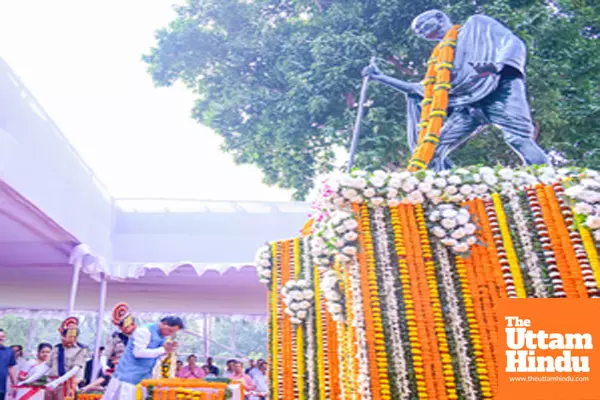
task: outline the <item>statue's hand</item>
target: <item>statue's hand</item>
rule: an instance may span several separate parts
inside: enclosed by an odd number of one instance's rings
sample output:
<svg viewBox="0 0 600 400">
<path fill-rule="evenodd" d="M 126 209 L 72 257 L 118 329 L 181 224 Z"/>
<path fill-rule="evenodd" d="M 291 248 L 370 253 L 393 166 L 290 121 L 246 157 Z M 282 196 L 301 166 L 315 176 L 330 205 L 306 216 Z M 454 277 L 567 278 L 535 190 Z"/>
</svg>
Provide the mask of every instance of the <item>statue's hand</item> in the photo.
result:
<svg viewBox="0 0 600 400">
<path fill-rule="evenodd" d="M 479 63 L 475 64 L 473 63 L 469 63 L 469 64 L 477 73 L 480 77 L 483 77 L 491 75 L 500 73 L 501 66 L 497 65 L 493 63 Z"/>
<path fill-rule="evenodd" d="M 365 77 L 373 77 L 378 75 L 382 75 L 381 71 L 375 63 L 373 63 L 366 67 L 362 70 L 362 76 Z"/>
</svg>

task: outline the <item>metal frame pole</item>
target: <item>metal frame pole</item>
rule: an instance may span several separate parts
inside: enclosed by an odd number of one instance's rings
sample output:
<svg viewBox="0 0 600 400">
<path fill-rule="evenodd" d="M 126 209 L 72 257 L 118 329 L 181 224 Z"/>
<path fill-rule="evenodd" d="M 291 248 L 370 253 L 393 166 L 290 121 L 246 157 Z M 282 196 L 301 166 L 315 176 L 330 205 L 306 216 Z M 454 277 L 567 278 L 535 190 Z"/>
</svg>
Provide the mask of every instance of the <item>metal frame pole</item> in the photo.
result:
<svg viewBox="0 0 600 400">
<path fill-rule="evenodd" d="M 93 382 L 96 378 L 98 376 L 98 372 L 100 368 L 99 351 L 98 351 L 101 345 L 103 333 L 103 323 L 105 307 L 106 303 L 107 287 L 107 277 L 103 272 L 101 276 L 100 296 L 98 313 L 97 318 L 97 328 L 96 333 L 94 353 L 92 373 L 91 381 Z"/>
</svg>

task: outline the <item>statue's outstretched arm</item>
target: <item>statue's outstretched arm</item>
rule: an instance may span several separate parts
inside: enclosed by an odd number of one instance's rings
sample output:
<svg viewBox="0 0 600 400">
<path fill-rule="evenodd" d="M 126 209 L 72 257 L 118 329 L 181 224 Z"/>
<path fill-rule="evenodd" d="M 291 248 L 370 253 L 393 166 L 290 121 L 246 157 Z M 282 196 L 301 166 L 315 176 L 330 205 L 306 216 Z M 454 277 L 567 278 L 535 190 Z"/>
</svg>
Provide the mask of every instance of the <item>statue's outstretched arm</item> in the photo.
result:
<svg viewBox="0 0 600 400">
<path fill-rule="evenodd" d="M 422 97 L 424 96 L 424 91 L 423 86 L 419 83 L 413 83 L 400 80 L 389 76 L 383 75 L 373 75 L 371 78 L 372 80 L 380 82 L 394 89 L 404 93 L 408 95 L 414 95 Z"/>
<path fill-rule="evenodd" d="M 413 83 L 400 80 L 383 74 L 373 60 L 370 65 L 365 68 L 362 72 L 363 76 L 368 76 L 371 80 L 383 83 L 383 84 L 408 95 L 414 95 L 422 97 L 424 96 L 424 91 L 423 86 L 419 83 Z"/>
</svg>

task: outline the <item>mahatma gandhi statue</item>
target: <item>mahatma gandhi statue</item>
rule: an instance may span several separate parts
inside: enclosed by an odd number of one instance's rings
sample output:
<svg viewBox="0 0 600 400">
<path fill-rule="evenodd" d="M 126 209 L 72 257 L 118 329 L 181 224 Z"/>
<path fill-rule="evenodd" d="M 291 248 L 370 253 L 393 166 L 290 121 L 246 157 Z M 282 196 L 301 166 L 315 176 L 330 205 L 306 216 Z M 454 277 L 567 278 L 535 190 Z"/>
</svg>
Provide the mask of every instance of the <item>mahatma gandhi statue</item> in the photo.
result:
<svg viewBox="0 0 600 400">
<path fill-rule="evenodd" d="M 451 169 L 452 164 L 448 158 L 449 154 L 473 136 L 484 126 L 492 124 L 501 129 L 506 142 L 526 164 L 548 164 L 548 157 L 534 141 L 534 126 L 528 102 L 525 81 L 526 47 L 523 41 L 498 21 L 483 15 L 476 15 L 469 18 L 458 30 L 454 45 L 454 56 L 447 98 L 447 109 L 444 113 L 445 119 L 435 145 L 433 156 L 428 167 L 435 170 Z M 421 108 L 424 100 L 424 85 L 420 83 L 410 83 L 383 74 L 375 63 L 363 69 L 363 75 L 406 94 L 408 106 L 408 125 L 407 130 L 410 148 L 413 152 L 419 141 Z M 430 10 L 416 17 L 411 26 L 416 35 L 431 41 L 442 41 L 453 26 L 448 16 L 440 10 Z"/>
</svg>

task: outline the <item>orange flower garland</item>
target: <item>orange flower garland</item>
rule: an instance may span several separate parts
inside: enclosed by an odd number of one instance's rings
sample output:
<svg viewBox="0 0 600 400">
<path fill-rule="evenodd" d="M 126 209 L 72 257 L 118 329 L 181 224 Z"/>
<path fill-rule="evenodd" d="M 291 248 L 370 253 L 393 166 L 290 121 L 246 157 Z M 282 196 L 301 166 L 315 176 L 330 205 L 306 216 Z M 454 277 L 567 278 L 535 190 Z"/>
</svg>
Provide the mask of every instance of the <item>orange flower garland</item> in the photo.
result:
<svg viewBox="0 0 600 400">
<path fill-rule="evenodd" d="M 426 399 L 428 396 L 424 364 L 421 355 L 422 354 L 420 341 L 418 332 L 416 315 L 409 277 L 409 271 L 407 257 L 407 251 L 404 242 L 404 234 L 407 232 L 406 227 L 403 223 L 404 219 L 404 215 L 401 216 L 399 210 L 404 210 L 403 206 L 390 208 L 390 213 L 394 238 L 394 242 L 396 253 L 398 258 L 399 274 L 402 288 L 406 311 L 406 316 L 411 353 L 413 360 L 412 364 L 414 372 L 418 395 L 418 399 Z"/>
<path fill-rule="evenodd" d="M 543 218 L 547 227 L 551 245 L 556 257 L 556 264 L 563 282 L 565 292 L 567 297 L 578 297 L 578 293 L 570 273 L 566 254 L 563 249 L 560 236 L 564 235 L 564 231 L 561 231 L 556 225 L 553 214 L 553 211 L 549 203 L 545 189 L 543 185 L 537 185 L 535 189 L 537 197 L 542 210 Z"/>
<path fill-rule="evenodd" d="M 413 299 L 415 312 L 420 317 L 415 322 L 417 333 L 420 339 L 421 349 L 413 349 L 413 365 L 421 365 L 424 373 L 424 381 L 427 391 L 424 398 L 438 399 L 440 394 L 445 395 L 445 392 L 441 389 L 444 385 L 441 366 L 432 357 L 435 353 L 433 344 L 435 336 L 431 313 L 429 311 L 426 291 L 428 286 L 423 282 L 421 273 L 424 269 L 424 264 L 419 249 L 419 238 L 414 217 L 414 210 L 412 206 L 400 205 L 399 209 L 403 232 L 405 232 L 408 273 L 411 295 Z M 420 392 L 420 397 L 424 395 Z"/>
<path fill-rule="evenodd" d="M 364 308 L 369 364 L 372 382 L 371 388 L 372 398 L 376 400 L 381 399 L 389 399 L 391 395 L 387 367 L 387 356 L 385 352 L 385 339 L 383 335 L 383 326 L 380 314 L 380 308 L 374 262 L 373 248 L 368 211 L 365 206 L 361 208 L 353 203 L 353 211 L 360 217 L 359 230 L 359 238 L 361 251 L 357 254 L 360 268 L 362 292 L 364 293 Z"/>
<path fill-rule="evenodd" d="M 587 291 L 584 284 L 584 280 L 581 272 L 581 268 L 577 259 L 575 253 L 570 237 L 571 236 L 560 209 L 560 205 L 555 192 L 552 186 L 547 185 L 545 188 L 546 198 L 551 211 L 555 226 L 558 229 L 556 233 L 560 240 L 560 245 L 563 251 L 568 266 L 570 279 L 573 281 L 573 285 L 579 298 L 587 298 Z"/>
<path fill-rule="evenodd" d="M 278 252 L 279 243 L 272 245 L 272 256 L 273 262 L 272 271 L 271 300 L 270 304 L 272 331 L 271 334 L 271 344 L 272 344 L 270 353 L 271 363 L 271 376 L 270 383 L 273 399 L 279 399 L 279 393 L 278 387 L 279 383 L 279 327 L 278 325 L 280 313 L 279 306 L 280 276 L 280 266 Z"/>
<path fill-rule="evenodd" d="M 294 377 L 292 369 L 293 368 L 292 349 L 292 324 L 290 318 L 284 317 L 282 323 L 282 346 L 281 350 L 282 356 L 283 386 L 283 399 L 294 398 Z M 290 249 L 291 241 L 287 240 L 282 243 L 282 250 L 281 248 L 282 257 L 281 276 L 282 280 L 281 284 L 284 285 L 291 280 L 290 261 Z M 284 307 L 282 303 L 282 308 Z"/>
<path fill-rule="evenodd" d="M 433 317 L 439 349 L 444 377 L 446 392 L 448 399 L 457 399 L 456 382 L 446 334 L 445 327 L 439 295 L 436 276 L 435 272 L 436 268 L 429 240 L 426 221 L 423 211 L 422 206 L 419 204 L 414 206 L 416 221 L 418 228 L 422 251 L 422 256 L 425 262 L 425 272 L 429 289 L 430 300 L 433 311 Z"/>
<path fill-rule="evenodd" d="M 417 145 L 409 162 L 408 171 L 415 171 L 426 169 L 432 159 L 440 139 L 441 130 L 447 113 L 449 98 L 449 92 L 451 88 L 451 70 L 453 69 L 454 51 L 458 34 L 459 25 L 454 25 L 446 34 L 443 39 L 434 49 L 428 63 L 428 69 L 423 83 L 424 89 L 424 98 L 421 104 L 421 120 L 419 124 L 420 131 Z"/>
<path fill-rule="evenodd" d="M 319 270 L 315 265 L 314 270 L 314 281 L 315 303 L 316 338 L 317 338 L 316 344 L 317 354 L 317 371 L 319 390 L 319 398 L 326 399 L 326 393 L 327 387 L 325 367 L 325 348 L 323 330 L 323 314 L 324 310 L 321 304 L 322 300 L 319 288 L 320 286 L 319 281 L 320 283 Z"/>
<path fill-rule="evenodd" d="M 305 384 L 304 380 L 305 364 L 304 341 L 304 325 L 299 325 L 296 329 L 296 349 L 295 354 L 296 360 L 295 364 L 297 368 L 296 375 L 296 385 L 294 385 L 297 391 L 297 398 L 300 400 L 304 400 L 304 390 Z M 296 238 L 293 243 L 294 245 L 294 279 L 299 281 L 302 268 L 302 262 L 300 253 L 300 238 Z"/>
</svg>

